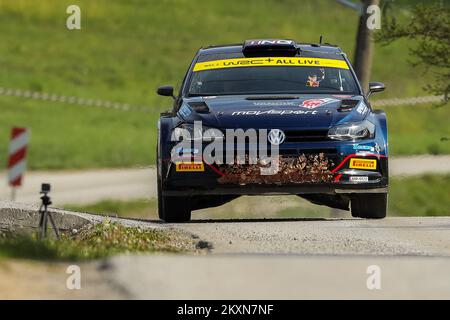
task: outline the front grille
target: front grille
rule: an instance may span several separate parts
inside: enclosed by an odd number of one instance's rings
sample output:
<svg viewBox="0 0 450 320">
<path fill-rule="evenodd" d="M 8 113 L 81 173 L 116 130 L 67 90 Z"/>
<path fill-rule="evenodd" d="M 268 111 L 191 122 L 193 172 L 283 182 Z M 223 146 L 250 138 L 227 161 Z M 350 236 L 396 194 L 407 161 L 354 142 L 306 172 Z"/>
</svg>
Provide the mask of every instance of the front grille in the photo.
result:
<svg viewBox="0 0 450 320">
<path fill-rule="evenodd" d="M 287 158 L 298 158 L 301 154 L 308 155 L 314 155 L 322 153 L 329 158 L 335 160 L 339 157 L 337 149 L 333 148 L 311 149 L 284 149 L 280 148 L 278 151 L 278 155 Z M 245 150 L 233 150 L 232 160 L 239 156 L 247 159 L 251 153 L 247 147 Z M 272 156 L 272 150 L 270 149 L 266 150 L 264 155 L 269 157 Z M 217 157 L 218 155 L 214 149 L 211 153 L 211 157 Z M 261 156 L 261 151 L 258 149 L 256 149 L 256 156 Z M 222 154 L 224 161 L 226 158 L 226 150 L 224 150 Z"/>
<path fill-rule="evenodd" d="M 328 137 L 328 131 L 326 130 L 285 130 L 286 139 L 285 142 L 308 142 L 321 141 L 325 141 L 329 140 Z"/>
<path fill-rule="evenodd" d="M 286 129 L 282 129 L 286 136 L 285 142 L 306 142 L 325 141 L 329 141 L 328 134 L 328 130 L 296 130 Z M 226 135 L 226 130 L 221 130 L 225 137 Z M 237 143 L 237 138 L 235 136 L 234 143 Z M 258 130 L 255 129 L 257 134 L 258 136 Z M 259 137 L 257 137 L 257 141 L 259 141 Z M 248 142 L 248 138 L 246 138 L 246 142 Z"/>
</svg>

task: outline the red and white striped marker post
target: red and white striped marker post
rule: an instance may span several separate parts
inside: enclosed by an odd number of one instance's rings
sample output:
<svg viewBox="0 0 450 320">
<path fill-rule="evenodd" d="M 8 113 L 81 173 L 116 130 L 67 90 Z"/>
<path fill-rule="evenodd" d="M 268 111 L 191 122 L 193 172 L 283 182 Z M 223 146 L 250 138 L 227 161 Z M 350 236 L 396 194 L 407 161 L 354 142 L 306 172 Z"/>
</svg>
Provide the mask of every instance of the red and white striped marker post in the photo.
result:
<svg viewBox="0 0 450 320">
<path fill-rule="evenodd" d="M 11 131 L 11 139 L 9 147 L 8 175 L 8 182 L 12 189 L 11 200 L 14 201 L 15 197 L 16 188 L 22 185 L 22 180 L 23 174 L 26 169 L 26 159 L 27 147 L 29 139 L 29 130 L 26 128 L 22 128 L 14 127 Z"/>
</svg>

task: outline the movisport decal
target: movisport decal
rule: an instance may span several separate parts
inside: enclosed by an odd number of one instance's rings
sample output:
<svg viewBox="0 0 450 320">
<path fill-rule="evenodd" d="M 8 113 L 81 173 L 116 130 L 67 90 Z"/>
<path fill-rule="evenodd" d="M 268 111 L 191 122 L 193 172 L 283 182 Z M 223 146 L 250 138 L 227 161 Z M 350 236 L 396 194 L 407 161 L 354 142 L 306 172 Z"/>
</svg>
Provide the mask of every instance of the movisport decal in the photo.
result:
<svg viewBox="0 0 450 320">
<path fill-rule="evenodd" d="M 230 114 L 233 116 L 238 116 L 242 115 L 249 116 L 272 115 L 314 115 L 318 114 L 318 111 L 313 111 L 307 110 L 309 111 L 301 110 L 276 110 L 273 109 L 269 110 L 252 110 L 238 111 L 234 111 Z"/>
<path fill-rule="evenodd" d="M 296 57 L 266 57 L 260 58 L 241 58 L 217 60 L 196 63 L 194 67 L 193 72 L 216 69 L 243 67 L 275 66 L 311 67 L 324 67 L 331 68 L 350 69 L 345 60 L 341 60 L 320 58 Z"/>
</svg>

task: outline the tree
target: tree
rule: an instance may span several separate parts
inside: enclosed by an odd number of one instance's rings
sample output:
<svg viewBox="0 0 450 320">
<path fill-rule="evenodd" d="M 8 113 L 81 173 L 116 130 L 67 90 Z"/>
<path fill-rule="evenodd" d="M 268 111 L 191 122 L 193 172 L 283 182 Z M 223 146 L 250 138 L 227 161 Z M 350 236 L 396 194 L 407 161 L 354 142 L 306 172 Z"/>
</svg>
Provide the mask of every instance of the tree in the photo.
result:
<svg viewBox="0 0 450 320">
<path fill-rule="evenodd" d="M 409 21 L 403 24 L 398 23 L 393 15 L 384 15 L 383 28 L 374 35 L 376 41 L 385 45 L 402 38 L 416 40 L 419 44 L 414 48 L 410 48 L 410 54 L 414 57 L 416 61 L 412 62 L 413 66 L 421 65 L 425 66 L 427 72 L 432 72 L 435 76 L 433 82 L 426 86 L 426 90 L 433 94 L 444 96 L 443 104 L 448 103 L 450 90 L 450 65 L 449 61 L 450 45 L 450 8 L 443 5 L 435 4 L 431 5 L 418 5 L 414 7 Z"/>
<path fill-rule="evenodd" d="M 362 2 L 360 19 L 359 20 L 359 25 L 357 35 L 353 67 L 354 65 L 355 72 L 365 92 L 368 90 L 368 84 L 370 80 L 373 56 L 374 44 L 372 38 L 373 30 L 369 29 L 367 25 L 367 21 L 370 15 L 367 8 L 373 5 L 379 5 L 379 0 L 363 0 Z"/>
</svg>

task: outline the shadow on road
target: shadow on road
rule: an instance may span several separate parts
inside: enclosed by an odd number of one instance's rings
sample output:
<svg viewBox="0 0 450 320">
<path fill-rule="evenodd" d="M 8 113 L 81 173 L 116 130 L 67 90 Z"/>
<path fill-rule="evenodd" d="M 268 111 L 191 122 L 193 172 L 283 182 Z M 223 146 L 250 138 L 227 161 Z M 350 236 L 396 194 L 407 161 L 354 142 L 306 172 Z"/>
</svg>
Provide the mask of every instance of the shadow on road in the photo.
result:
<svg viewBox="0 0 450 320">
<path fill-rule="evenodd" d="M 247 223 L 264 222 L 268 223 L 275 222 L 288 222 L 311 221 L 329 221 L 352 220 L 356 220 L 358 219 L 346 218 L 313 218 L 302 217 L 298 218 L 248 218 L 240 219 L 236 218 L 224 219 L 223 218 L 219 219 L 194 219 L 188 222 L 180 223 L 176 224 L 186 224 L 207 223 Z M 139 221 L 162 224 L 174 224 L 172 223 L 166 223 L 158 220 L 131 219 Z"/>
<path fill-rule="evenodd" d="M 246 218 L 240 219 L 236 218 L 224 219 L 226 218 L 214 219 L 193 219 L 189 222 L 177 223 L 167 223 L 157 219 L 124 218 L 125 219 L 147 223 L 151 223 L 165 225 L 171 225 L 175 224 L 179 225 L 186 224 L 202 224 L 225 223 L 262 223 L 285 222 L 310 222 L 321 221 L 325 222 L 348 221 L 360 221 L 362 224 L 358 224 L 358 228 L 365 229 L 418 229 L 441 230 L 446 230 L 450 229 L 450 224 L 446 223 L 443 223 L 428 225 L 420 223 L 416 225 L 412 225 L 408 223 L 392 224 L 386 219 L 376 220 L 368 220 L 356 218 L 325 218 L 303 217 L 297 218 Z M 379 222 L 387 222 L 380 225 Z"/>
</svg>

